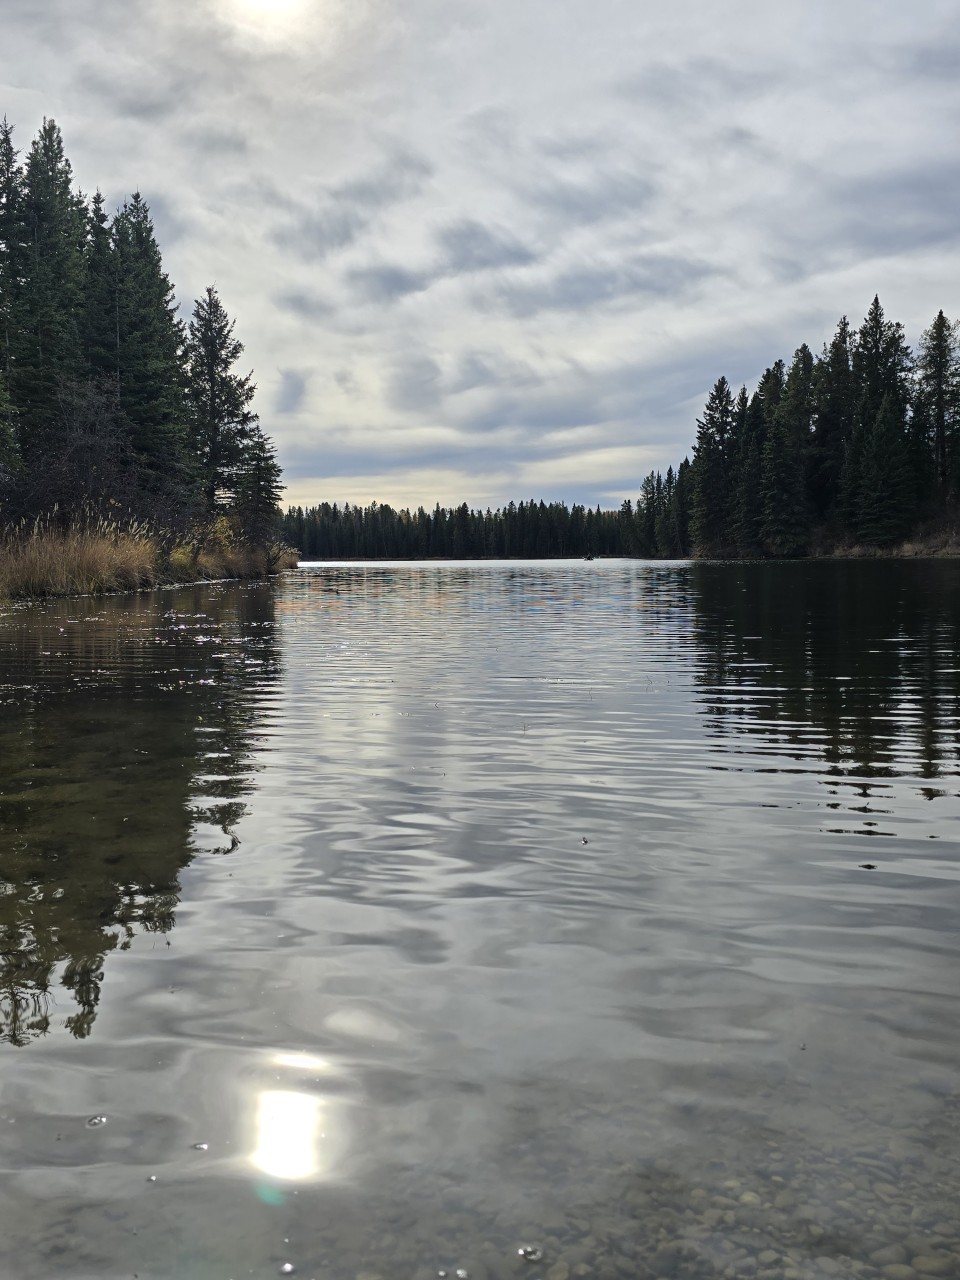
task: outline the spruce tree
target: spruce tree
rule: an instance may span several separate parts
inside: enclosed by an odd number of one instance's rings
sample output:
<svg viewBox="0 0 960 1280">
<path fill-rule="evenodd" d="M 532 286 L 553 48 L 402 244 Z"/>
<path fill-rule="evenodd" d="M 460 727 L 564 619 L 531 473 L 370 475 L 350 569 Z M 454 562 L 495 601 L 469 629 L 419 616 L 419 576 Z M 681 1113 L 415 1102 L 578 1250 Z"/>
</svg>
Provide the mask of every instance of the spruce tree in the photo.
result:
<svg viewBox="0 0 960 1280">
<path fill-rule="evenodd" d="M 761 527 L 763 514 L 761 478 L 763 451 L 766 429 L 763 401 L 759 390 L 748 399 L 745 385 L 739 394 L 736 407 L 738 445 L 733 489 L 734 499 L 732 515 L 732 526 L 738 554 L 742 557 L 752 557 L 760 554 L 762 547 Z"/>
<path fill-rule="evenodd" d="M 739 469 L 737 496 L 736 531 L 738 550 L 741 556 L 755 557 L 763 553 L 763 465 L 764 451 L 769 435 L 761 389 L 751 397 L 747 412 L 746 425 Z"/>
<path fill-rule="evenodd" d="M 21 460 L 15 424 L 15 417 L 13 405 L 6 388 L 4 378 L 0 374 L 0 520 L 6 515 L 6 509 L 20 470 Z"/>
<path fill-rule="evenodd" d="M 241 376 L 233 368 L 245 348 L 234 335 L 235 323 L 228 315 L 215 288 L 209 287 L 195 305 L 186 340 L 186 369 L 192 434 L 205 509 L 209 513 L 233 499 L 244 458 L 245 448 L 251 439 L 258 417 L 250 408 L 256 388 L 251 373 Z"/>
<path fill-rule="evenodd" d="M 856 401 L 854 425 L 846 450 L 841 477 L 841 497 L 845 519 L 854 535 L 871 543 L 888 540 L 889 529 L 902 525 L 901 511 L 912 508 L 917 499 L 918 477 L 907 447 L 907 417 L 910 401 L 910 380 L 913 362 L 901 324 L 887 321 L 877 295 L 857 335 L 852 364 Z M 892 503 L 889 522 L 870 515 L 884 498 Z M 886 463 L 878 454 L 881 441 L 890 453 Z M 877 531 L 882 527 L 887 531 L 881 535 Z"/>
<path fill-rule="evenodd" d="M 806 551 L 809 534 L 809 517 L 806 495 L 806 466 L 810 437 L 813 401 L 812 388 L 814 361 L 809 349 L 804 343 L 796 352 L 764 446 L 762 469 L 762 491 L 763 517 L 761 531 L 766 552 L 775 557 L 800 556 Z"/>
<path fill-rule="evenodd" d="M 99 189 L 92 198 L 89 210 L 82 303 L 82 345 L 87 375 L 97 382 L 111 382 L 117 389 L 119 381 L 119 304 L 117 270 L 117 256 L 114 250 L 109 219 L 104 209 L 104 199 Z"/>
<path fill-rule="evenodd" d="M 9 392 L 15 372 L 14 367 L 18 336 L 22 323 L 22 297 L 25 269 L 26 237 L 24 198 L 24 176 L 13 141 L 13 128 L 4 117 L 0 127 L 0 374 L 5 380 Z"/>
<path fill-rule="evenodd" d="M 111 237 L 115 284 L 116 373 L 120 406 L 128 424 L 130 443 L 136 460 L 146 503 L 154 502 L 168 515 L 188 499 L 192 479 L 188 454 L 189 444 L 183 388 L 182 359 L 183 333 L 170 280 L 164 271 L 148 205 L 136 192 L 114 218 Z M 109 371 L 113 357 L 105 361 Z M 108 297 L 101 286 L 101 296 Z"/>
<path fill-rule="evenodd" d="M 728 381 L 721 375 L 710 392 L 701 420 L 697 421 L 697 438 L 694 451 L 690 530 L 696 553 L 702 556 L 722 555 L 730 542 L 728 489 L 730 461 L 728 456 L 733 425 L 734 402 Z"/>
<path fill-rule="evenodd" d="M 25 243 L 19 328 L 12 353 L 10 391 L 20 415 L 22 451 L 38 484 L 45 457 L 56 453 L 58 389 L 82 373 L 80 326 L 86 210 L 82 197 L 71 191 L 72 169 L 65 154 L 60 130 L 52 119 L 45 119 L 38 137 L 32 142 L 25 165 L 23 202 Z"/>
<path fill-rule="evenodd" d="M 811 497 L 814 509 L 820 517 L 835 516 L 841 486 L 841 474 L 847 449 L 853 432 L 857 397 L 853 371 L 854 334 L 845 315 L 840 321 L 829 345 L 825 345 L 814 371 L 814 428 L 811 442 L 809 476 Z"/>
<path fill-rule="evenodd" d="M 656 555 L 665 557 L 677 554 L 671 549 L 674 541 L 672 527 L 672 512 L 675 500 L 676 476 L 672 466 L 668 466 L 667 472 L 664 478 L 659 502 L 657 507 L 654 531 L 655 535 Z"/>
<path fill-rule="evenodd" d="M 931 325 L 921 336 L 916 365 L 918 399 L 920 411 L 915 416 L 924 418 L 923 433 L 927 438 L 939 495 L 944 497 L 951 488 L 956 489 L 960 480 L 960 372 L 960 327 L 940 310 Z"/>
<path fill-rule="evenodd" d="M 281 468 L 276 459 L 275 449 L 258 425 L 253 425 L 244 449 L 243 457 L 238 469 L 236 484 L 235 508 L 241 533 L 245 541 L 255 547 L 271 552 L 277 543 L 280 515 L 279 503 L 282 493 Z"/>
<path fill-rule="evenodd" d="M 854 532 L 859 540 L 869 545 L 887 546 L 907 534 L 912 508 L 912 487 L 900 408 L 893 394 L 887 394 L 874 420 L 863 428 L 858 456 L 859 470 L 854 513 Z"/>
<path fill-rule="evenodd" d="M 637 504 L 637 521 L 638 525 L 637 554 L 645 559 L 655 556 L 658 550 L 656 527 L 657 513 L 657 477 L 652 470 L 642 481 L 640 494 Z"/>
</svg>

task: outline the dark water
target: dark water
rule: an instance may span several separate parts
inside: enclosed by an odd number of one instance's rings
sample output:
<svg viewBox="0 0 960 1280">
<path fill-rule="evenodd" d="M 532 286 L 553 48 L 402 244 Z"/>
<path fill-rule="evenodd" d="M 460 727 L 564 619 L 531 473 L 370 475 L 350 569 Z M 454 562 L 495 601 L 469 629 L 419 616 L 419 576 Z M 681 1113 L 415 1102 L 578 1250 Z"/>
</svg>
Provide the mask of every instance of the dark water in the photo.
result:
<svg viewBox="0 0 960 1280">
<path fill-rule="evenodd" d="M 464 1268 L 473 1280 L 663 1277 L 960 1276 L 960 563 L 716 566 L 586 563 L 308 567 L 272 585 L 218 585 L 138 597 L 6 610 L 0 626 L 0 1276 L 226 1280 L 277 1275 L 288 1262 L 307 1280 L 425 1279 Z M 544 1250 L 535 1263 L 516 1254 L 524 1242 Z"/>
</svg>

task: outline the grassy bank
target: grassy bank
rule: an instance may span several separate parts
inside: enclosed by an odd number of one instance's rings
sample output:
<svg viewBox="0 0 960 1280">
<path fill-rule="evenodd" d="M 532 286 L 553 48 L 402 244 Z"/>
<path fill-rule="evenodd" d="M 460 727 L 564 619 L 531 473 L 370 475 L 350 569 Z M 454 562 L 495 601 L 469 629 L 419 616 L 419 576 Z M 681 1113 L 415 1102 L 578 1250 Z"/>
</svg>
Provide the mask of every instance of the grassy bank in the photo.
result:
<svg viewBox="0 0 960 1280">
<path fill-rule="evenodd" d="M 882 547 L 864 545 L 851 542 L 831 542 L 825 538 L 815 539 L 810 553 L 815 557 L 868 559 L 955 558 L 960 557 L 960 530 L 954 522 L 922 526 L 910 537 L 898 543 Z"/>
<path fill-rule="evenodd" d="M 258 578 L 297 564 L 297 554 L 284 546 L 266 550 L 230 544 L 215 533 L 201 542 L 165 548 L 157 537 L 144 528 L 121 529 L 102 522 L 91 526 L 63 531 L 37 526 L 0 533 L 0 599 L 24 599 L 143 590 L 161 585 L 227 578 Z"/>
</svg>

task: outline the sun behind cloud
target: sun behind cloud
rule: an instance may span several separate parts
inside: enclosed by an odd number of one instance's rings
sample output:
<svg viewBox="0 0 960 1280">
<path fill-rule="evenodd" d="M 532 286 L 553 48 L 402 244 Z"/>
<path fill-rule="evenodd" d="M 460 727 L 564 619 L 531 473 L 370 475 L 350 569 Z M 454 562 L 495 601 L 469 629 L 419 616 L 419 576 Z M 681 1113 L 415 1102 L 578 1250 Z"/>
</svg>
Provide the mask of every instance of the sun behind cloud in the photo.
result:
<svg viewBox="0 0 960 1280">
<path fill-rule="evenodd" d="M 220 10 L 231 23 L 245 32 L 267 39 L 284 39 L 297 31 L 306 20 L 312 7 L 311 0 L 221 0 Z"/>
</svg>

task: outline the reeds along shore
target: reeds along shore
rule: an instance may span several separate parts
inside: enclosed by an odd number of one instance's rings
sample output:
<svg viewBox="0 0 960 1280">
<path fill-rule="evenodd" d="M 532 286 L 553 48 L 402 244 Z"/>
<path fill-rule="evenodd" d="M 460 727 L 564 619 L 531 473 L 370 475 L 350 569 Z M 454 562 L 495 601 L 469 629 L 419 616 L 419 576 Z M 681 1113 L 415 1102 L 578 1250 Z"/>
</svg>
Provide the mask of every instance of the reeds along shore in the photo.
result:
<svg viewBox="0 0 960 1280">
<path fill-rule="evenodd" d="M 161 585 L 225 578 L 256 578 L 297 565 L 297 553 L 282 545 L 266 548 L 230 545 L 215 537 L 198 544 L 164 547 L 159 538 L 144 527 L 119 528 L 100 521 L 92 526 L 59 530 L 39 525 L 0 532 L 0 599 L 25 599 L 144 590 Z"/>
</svg>

